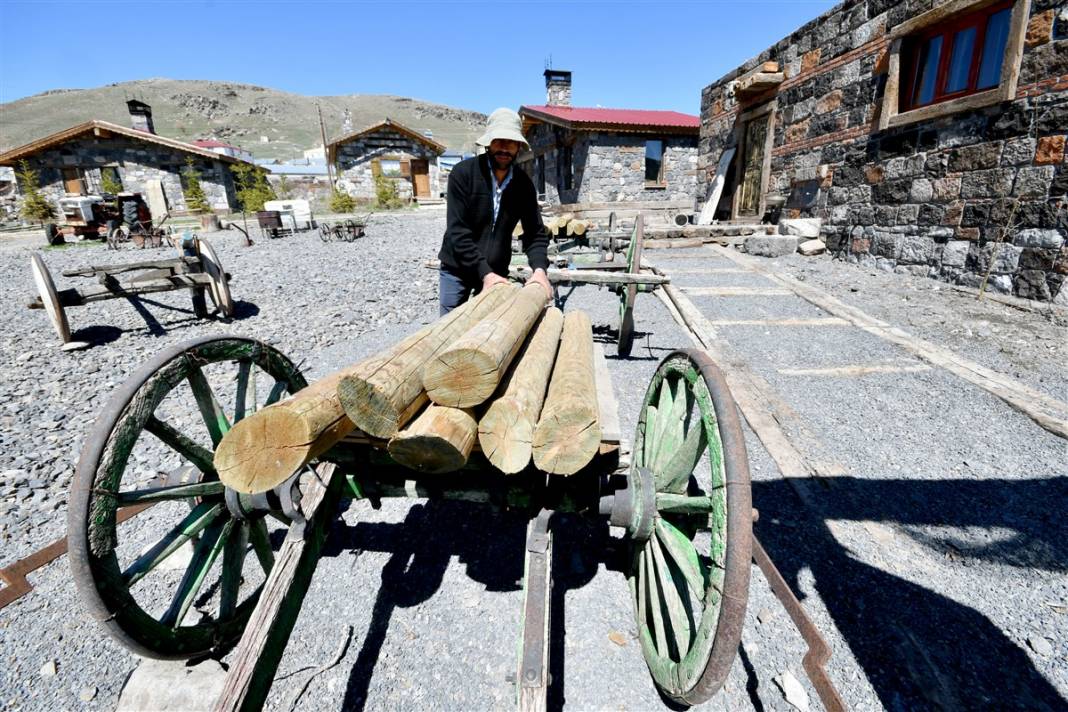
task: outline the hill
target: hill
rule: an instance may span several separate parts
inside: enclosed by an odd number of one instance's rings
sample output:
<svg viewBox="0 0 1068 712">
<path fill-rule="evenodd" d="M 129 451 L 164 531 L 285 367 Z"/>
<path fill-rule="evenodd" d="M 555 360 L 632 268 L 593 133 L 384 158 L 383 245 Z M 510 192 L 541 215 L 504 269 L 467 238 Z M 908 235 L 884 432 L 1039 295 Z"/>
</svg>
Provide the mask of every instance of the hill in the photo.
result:
<svg viewBox="0 0 1068 712">
<path fill-rule="evenodd" d="M 98 88 L 70 90 L 58 89 L 0 105 L 0 152 L 90 119 L 101 119 L 128 126 L 126 99 L 135 98 L 152 105 L 156 133 L 185 141 L 203 138 L 218 138 L 250 150 L 258 158 L 292 158 L 321 143 L 316 104 L 321 106 L 329 140 L 342 134 L 344 111 L 349 110 L 353 130 L 376 123 L 388 117 L 418 131 L 431 130 L 435 140 L 455 150 L 471 150 L 485 120 L 485 114 L 405 97 L 388 95 L 306 96 L 258 86 L 217 81 L 149 79 L 114 84 Z"/>
</svg>

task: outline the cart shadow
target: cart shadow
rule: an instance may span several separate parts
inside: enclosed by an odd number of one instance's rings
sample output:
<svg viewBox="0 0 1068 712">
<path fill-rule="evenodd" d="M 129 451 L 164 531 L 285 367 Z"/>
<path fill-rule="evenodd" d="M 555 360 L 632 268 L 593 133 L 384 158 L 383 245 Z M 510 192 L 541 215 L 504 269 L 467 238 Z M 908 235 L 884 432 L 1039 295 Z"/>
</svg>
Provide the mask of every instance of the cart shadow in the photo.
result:
<svg viewBox="0 0 1068 712">
<path fill-rule="evenodd" d="M 131 306 L 145 322 L 145 326 L 125 329 L 104 325 L 96 325 L 80 329 L 72 334 L 72 339 L 87 342 L 92 347 L 116 341 L 122 334 L 146 334 L 158 338 L 202 323 L 191 308 L 178 306 L 139 296 L 125 298 Z M 238 300 L 234 302 L 234 311 L 231 317 L 224 319 L 215 314 L 210 320 L 226 323 L 243 320 L 258 315 L 261 309 L 254 303 Z M 187 317 L 161 322 L 146 306 L 185 316 Z"/>
<path fill-rule="evenodd" d="M 422 604 L 438 591 L 451 560 L 455 557 L 471 579 L 485 586 L 487 592 L 509 592 L 522 590 L 528 514 L 500 511 L 471 503 L 433 500 L 412 506 L 403 523 L 359 523 L 354 526 L 336 521 L 321 555 L 334 557 L 351 550 L 383 552 L 391 555 L 382 570 L 380 586 L 373 605 L 370 626 L 350 671 L 341 710 L 363 710 L 366 704 L 369 686 L 395 610 Z M 553 584 L 551 596 L 550 671 L 552 682 L 548 692 L 551 709 L 563 706 L 565 593 L 588 584 L 605 558 L 616 559 L 607 525 L 594 526 L 582 519 L 556 514 L 551 523 L 554 539 Z"/>
<path fill-rule="evenodd" d="M 812 580 L 812 585 L 886 709 L 1065 709 L 1066 700 L 1036 668 L 1021 643 L 1012 639 L 981 611 L 952 598 L 952 588 L 938 587 L 946 567 L 975 566 L 972 580 L 991 581 L 978 568 L 979 564 L 1025 568 L 1061 577 L 1068 569 L 1068 521 L 1050 505 L 1068 501 L 1068 478 L 1021 480 L 872 480 L 840 476 L 828 490 L 815 480 L 791 483 L 806 492 L 807 509 L 793 487 L 784 480 L 754 482 L 752 499 L 762 514 L 754 529 L 794 592 L 801 592 L 800 579 Z M 945 558 L 917 574 L 926 557 L 912 558 L 910 575 L 933 583 L 926 586 L 883 569 L 895 567 L 892 560 L 880 567 L 864 562 L 839 542 L 826 523 L 830 521 L 877 522 L 893 524 L 894 540 L 901 536 Z M 991 606 L 1001 606 L 1012 592 L 997 589 L 995 576 L 990 584 Z M 881 559 L 900 543 L 886 541 L 865 557 Z M 1031 611 L 1030 619 L 1048 618 L 1051 612 Z"/>
</svg>

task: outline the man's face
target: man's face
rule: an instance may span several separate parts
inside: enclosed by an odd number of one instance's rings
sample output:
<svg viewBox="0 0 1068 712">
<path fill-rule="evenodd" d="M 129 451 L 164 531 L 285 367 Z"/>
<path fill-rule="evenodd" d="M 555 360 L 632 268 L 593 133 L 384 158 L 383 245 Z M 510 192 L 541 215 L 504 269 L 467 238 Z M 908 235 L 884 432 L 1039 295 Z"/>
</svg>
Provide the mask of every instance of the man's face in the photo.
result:
<svg viewBox="0 0 1068 712">
<path fill-rule="evenodd" d="M 504 139 L 494 139 L 489 146 L 489 153 L 497 170 L 507 170 L 515 160 L 521 148 L 521 144 L 517 141 Z"/>
</svg>

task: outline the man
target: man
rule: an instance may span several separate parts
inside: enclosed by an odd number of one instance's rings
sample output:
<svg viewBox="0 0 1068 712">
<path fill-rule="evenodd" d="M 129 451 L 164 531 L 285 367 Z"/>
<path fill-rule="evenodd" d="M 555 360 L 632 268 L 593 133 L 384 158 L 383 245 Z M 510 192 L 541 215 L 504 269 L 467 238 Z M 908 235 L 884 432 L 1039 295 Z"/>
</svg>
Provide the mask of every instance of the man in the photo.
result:
<svg viewBox="0 0 1068 712">
<path fill-rule="evenodd" d="M 520 150 L 530 146 L 522 135 L 520 116 L 511 109 L 499 108 L 489 116 L 486 132 L 477 141 L 488 149 L 484 154 L 459 162 L 449 176 L 447 195 L 447 225 L 439 255 L 441 265 L 439 281 L 440 314 L 444 315 L 467 300 L 473 294 L 506 281 L 510 264 L 512 234 L 517 223 L 523 226 L 522 245 L 533 273 L 528 282 L 543 285 L 547 300 L 552 294 L 546 272 L 548 236 L 541 219 L 534 185 L 524 171 L 514 165 Z"/>
</svg>

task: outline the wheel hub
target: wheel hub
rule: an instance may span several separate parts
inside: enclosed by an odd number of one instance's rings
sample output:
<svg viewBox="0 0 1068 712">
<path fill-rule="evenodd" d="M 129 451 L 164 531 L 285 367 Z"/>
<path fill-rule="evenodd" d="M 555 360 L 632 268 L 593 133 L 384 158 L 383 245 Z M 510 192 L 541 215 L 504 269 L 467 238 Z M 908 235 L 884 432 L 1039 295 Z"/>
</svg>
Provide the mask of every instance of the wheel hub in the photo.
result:
<svg viewBox="0 0 1068 712">
<path fill-rule="evenodd" d="M 655 495 L 655 478 L 652 472 L 643 467 L 632 467 L 628 474 L 626 485 L 610 494 L 601 497 L 599 510 L 601 514 L 609 516 L 610 524 L 625 528 L 632 539 L 638 542 L 643 542 L 649 539 L 652 533 L 656 514 Z"/>
</svg>

